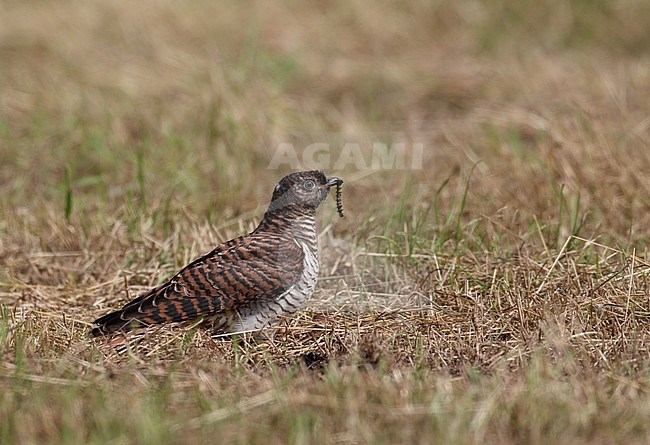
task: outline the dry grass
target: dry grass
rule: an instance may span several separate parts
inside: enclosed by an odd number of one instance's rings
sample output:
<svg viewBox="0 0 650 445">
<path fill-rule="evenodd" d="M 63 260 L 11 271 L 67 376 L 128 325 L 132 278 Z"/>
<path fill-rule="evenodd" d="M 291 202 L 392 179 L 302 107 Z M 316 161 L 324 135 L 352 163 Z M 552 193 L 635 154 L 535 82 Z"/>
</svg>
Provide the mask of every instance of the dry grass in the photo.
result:
<svg viewBox="0 0 650 445">
<path fill-rule="evenodd" d="M 263 2 L 87 2 L 73 6 L 55 2 L 3 2 L 0 16 L 0 443 L 448 443 L 647 443 L 650 439 L 650 323 L 650 104 L 650 12 L 646 1 L 584 2 L 372 2 L 288 2 L 269 9 Z M 343 171 L 346 218 L 338 221 L 333 201 L 321 213 L 322 280 L 308 309 L 282 323 L 273 342 L 216 336 L 195 325 L 171 326 L 130 342 L 126 353 L 87 338 L 88 322 L 153 284 L 221 241 L 251 229 L 263 211 L 274 183 L 287 171 L 266 169 L 278 143 L 329 142 L 336 154 L 342 143 L 405 140 L 426 144 L 423 170 Z"/>
</svg>

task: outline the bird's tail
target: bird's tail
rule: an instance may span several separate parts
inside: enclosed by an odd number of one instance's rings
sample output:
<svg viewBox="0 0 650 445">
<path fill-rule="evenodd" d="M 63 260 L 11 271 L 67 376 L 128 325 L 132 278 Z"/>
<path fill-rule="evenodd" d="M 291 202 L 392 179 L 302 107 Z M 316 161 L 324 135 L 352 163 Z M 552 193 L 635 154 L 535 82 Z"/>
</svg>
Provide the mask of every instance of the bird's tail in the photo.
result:
<svg viewBox="0 0 650 445">
<path fill-rule="evenodd" d="M 103 335 L 107 335 L 118 330 L 122 327 L 118 325 L 117 321 L 121 319 L 118 311 L 106 315 L 99 318 L 95 320 L 92 324 L 91 337 L 98 337 Z"/>
<path fill-rule="evenodd" d="M 129 318 L 124 309 L 122 309 L 103 316 L 95 320 L 92 325 L 91 336 L 96 337 L 110 334 L 116 332 L 127 332 L 139 327 L 147 326 L 149 324 L 134 318 Z"/>
<path fill-rule="evenodd" d="M 194 295 L 190 298 L 180 298 L 181 294 L 169 287 L 174 283 L 170 281 L 133 300 L 119 310 L 99 318 L 93 322 L 91 335 L 95 337 L 120 331 L 126 332 L 156 324 L 183 321 L 221 311 L 221 306 L 208 295 Z"/>
<path fill-rule="evenodd" d="M 95 320 L 92 325 L 91 335 L 94 337 L 111 334 L 115 332 L 127 332 L 165 321 L 165 318 L 161 317 L 159 309 L 155 302 L 155 297 L 160 288 L 156 288 L 147 294 L 138 297 L 127 304 L 119 310 L 110 313 Z"/>
</svg>

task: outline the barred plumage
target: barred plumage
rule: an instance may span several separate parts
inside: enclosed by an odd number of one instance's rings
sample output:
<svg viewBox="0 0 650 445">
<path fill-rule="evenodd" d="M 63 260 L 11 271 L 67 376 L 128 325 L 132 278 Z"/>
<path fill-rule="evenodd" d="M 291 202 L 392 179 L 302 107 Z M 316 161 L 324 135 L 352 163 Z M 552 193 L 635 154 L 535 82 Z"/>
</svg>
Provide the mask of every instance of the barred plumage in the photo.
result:
<svg viewBox="0 0 650 445">
<path fill-rule="evenodd" d="M 340 178 L 328 178 L 320 171 L 292 173 L 281 180 L 275 188 L 270 205 L 258 227 L 252 232 L 223 243 L 207 254 L 195 260 L 182 269 L 168 281 L 126 304 L 122 309 L 99 318 L 93 324 L 92 336 L 98 336 L 161 323 L 182 321 L 202 317 L 212 319 L 217 329 L 224 332 L 237 332 L 263 329 L 273 323 L 281 315 L 295 312 L 312 295 L 318 273 L 318 256 L 315 214 L 316 208 L 326 200 L 330 187 L 343 184 Z"/>
</svg>

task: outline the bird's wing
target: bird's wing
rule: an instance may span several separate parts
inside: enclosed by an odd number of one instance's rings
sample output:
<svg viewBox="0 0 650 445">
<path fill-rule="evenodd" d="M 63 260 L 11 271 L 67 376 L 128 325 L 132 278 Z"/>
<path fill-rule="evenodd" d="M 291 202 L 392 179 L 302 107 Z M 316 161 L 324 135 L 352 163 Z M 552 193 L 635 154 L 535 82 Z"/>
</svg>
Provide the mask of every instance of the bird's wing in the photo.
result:
<svg viewBox="0 0 650 445">
<path fill-rule="evenodd" d="M 93 333 L 97 335 L 123 329 L 127 330 L 138 325 L 147 325 L 159 323 L 181 321 L 237 308 L 253 302 L 276 299 L 297 282 L 302 274 L 304 254 L 302 247 L 294 241 L 286 238 L 266 236 L 262 237 L 253 234 L 236 238 L 219 246 L 211 252 L 195 260 L 181 270 L 167 282 L 130 302 L 121 309 L 96 320 Z"/>
</svg>

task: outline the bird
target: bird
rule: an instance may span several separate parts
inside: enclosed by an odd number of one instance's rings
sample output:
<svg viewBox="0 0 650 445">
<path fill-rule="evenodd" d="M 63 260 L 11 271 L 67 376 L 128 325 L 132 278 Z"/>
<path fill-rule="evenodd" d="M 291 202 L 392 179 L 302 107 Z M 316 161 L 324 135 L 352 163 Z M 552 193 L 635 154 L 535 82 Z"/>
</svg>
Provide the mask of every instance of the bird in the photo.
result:
<svg viewBox="0 0 650 445">
<path fill-rule="evenodd" d="M 278 321 L 279 317 L 294 313 L 312 296 L 319 271 L 318 247 L 315 215 L 318 207 L 327 199 L 330 187 L 337 186 L 337 208 L 342 209 L 340 190 L 343 181 L 337 177 L 328 177 L 320 170 L 291 173 L 280 180 L 273 190 L 271 201 L 262 219 L 253 231 L 218 245 L 213 250 L 189 263 L 164 283 L 135 298 L 120 309 L 96 319 L 92 324 L 91 336 L 96 337 L 127 332 L 154 325 L 199 319 L 210 320 L 215 331 L 226 334 L 265 330 Z"/>
</svg>

